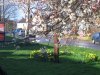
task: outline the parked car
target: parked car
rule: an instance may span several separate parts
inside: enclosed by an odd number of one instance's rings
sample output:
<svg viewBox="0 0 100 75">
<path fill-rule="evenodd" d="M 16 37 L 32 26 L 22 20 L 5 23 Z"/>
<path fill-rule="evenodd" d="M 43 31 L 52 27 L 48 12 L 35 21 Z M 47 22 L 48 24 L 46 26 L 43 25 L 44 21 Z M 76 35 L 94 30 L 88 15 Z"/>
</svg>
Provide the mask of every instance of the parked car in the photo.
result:
<svg viewBox="0 0 100 75">
<path fill-rule="evenodd" d="M 25 30 L 24 30 L 20 28 L 18 29 L 13 30 L 13 36 L 17 38 L 21 38 L 19 37 L 24 38 L 25 36 Z"/>
<path fill-rule="evenodd" d="M 97 32 L 93 34 L 92 37 L 92 41 L 95 45 L 96 42 L 99 42 L 100 44 L 100 32 Z"/>
</svg>

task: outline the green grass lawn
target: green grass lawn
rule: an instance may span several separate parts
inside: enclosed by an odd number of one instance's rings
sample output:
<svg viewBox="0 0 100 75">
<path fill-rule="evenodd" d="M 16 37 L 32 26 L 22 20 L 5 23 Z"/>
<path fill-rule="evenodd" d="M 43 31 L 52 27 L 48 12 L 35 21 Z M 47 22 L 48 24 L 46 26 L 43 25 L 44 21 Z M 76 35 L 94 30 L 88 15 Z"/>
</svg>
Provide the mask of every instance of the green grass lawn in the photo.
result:
<svg viewBox="0 0 100 75">
<path fill-rule="evenodd" d="M 49 45 L 43 44 L 20 44 L 20 49 L 16 50 L 16 49 L 13 45 L 15 44 L 11 44 L 7 43 L 8 44 L 0 44 L 0 66 L 6 71 L 8 75 L 100 75 L 100 51 L 90 49 L 86 48 L 74 47 L 71 46 L 69 47 L 62 46 L 64 47 L 60 47 L 60 52 L 62 51 L 66 51 L 70 52 L 70 54 L 62 55 L 60 55 L 60 62 L 59 64 L 51 62 L 47 62 L 37 61 L 33 59 L 28 58 L 30 57 L 30 53 L 34 50 L 39 50 L 41 47 L 46 46 L 49 50 L 53 51 L 53 44 L 48 46 Z M 84 62 L 82 61 L 83 59 L 81 55 L 80 56 L 80 52 L 82 55 L 82 52 L 89 53 L 95 53 L 98 57 L 98 61 L 92 62 Z M 5 47 L 2 47 L 3 46 Z"/>
</svg>

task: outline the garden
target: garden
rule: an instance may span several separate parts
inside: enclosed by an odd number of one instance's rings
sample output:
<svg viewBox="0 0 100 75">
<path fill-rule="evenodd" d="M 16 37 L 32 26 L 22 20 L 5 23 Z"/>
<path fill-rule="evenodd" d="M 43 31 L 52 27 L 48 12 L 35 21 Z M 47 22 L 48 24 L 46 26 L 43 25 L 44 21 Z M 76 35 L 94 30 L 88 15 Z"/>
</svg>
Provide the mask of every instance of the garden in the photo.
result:
<svg viewBox="0 0 100 75">
<path fill-rule="evenodd" d="M 7 74 L 8 75 L 39 75 L 43 74 L 41 75 L 99 75 L 100 73 L 100 52 L 99 50 L 95 50 L 87 48 L 78 47 L 74 46 L 60 46 L 59 49 L 59 63 L 55 63 L 54 60 L 53 48 L 53 44 L 49 44 L 49 45 L 45 43 L 40 44 L 38 43 L 19 43 L 17 47 L 17 49 L 14 43 L 8 43 L 10 42 L 2 43 L 4 42 L 0 43 L 0 65 Z M 41 53 L 42 49 L 45 50 L 45 53 Z"/>
</svg>

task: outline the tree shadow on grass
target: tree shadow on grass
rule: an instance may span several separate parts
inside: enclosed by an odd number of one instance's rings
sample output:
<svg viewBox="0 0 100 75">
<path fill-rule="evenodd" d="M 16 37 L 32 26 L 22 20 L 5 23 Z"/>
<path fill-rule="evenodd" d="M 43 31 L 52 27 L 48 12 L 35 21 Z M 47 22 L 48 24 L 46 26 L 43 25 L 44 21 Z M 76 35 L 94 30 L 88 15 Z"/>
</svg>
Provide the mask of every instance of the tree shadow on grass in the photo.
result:
<svg viewBox="0 0 100 75">
<path fill-rule="evenodd" d="M 21 50 L 40 50 L 40 48 L 45 47 L 48 49 L 52 49 L 54 47 L 49 45 L 37 43 L 26 43 L 24 44 L 19 44 L 21 48 Z"/>
<path fill-rule="evenodd" d="M 72 58 L 65 58 L 61 57 L 60 59 L 60 63 L 47 62 L 37 61 L 33 60 L 35 59 L 28 59 L 30 58 L 25 59 L 21 58 L 17 59 L 19 58 L 15 59 L 17 58 L 3 58 L 3 60 L 0 60 L 0 63 L 2 67 L 3 67 L 6 72 L 7 70 L 8 75 L 28 75 L 26 74 L 30 75 L 34 75 L 32 74 L 37 75 L 99 75 L 100 73 L 100 62 L 96 63 L 83 63 L 79 61 L 71 59 Z M 19 57 L 23 56 L 24 58 L 25 56 L 28 57 L 28 55 L 26 55 L 20 54 L 22 55 L 17 55 Z M 12 54 L 12 56 L 16 56 L 16 55 Z"/>
<path fill-rule="evenodd" d="M 100 73 L 100 62 L 88 63 L 84 63 L 80 61 L 71 59 L 72 58 L 68 58 L 60 57 L 60 63 L 58 64 L 52 62 L 48 62 L 36 61 L 33 59 L 29 59 L 29 54 L 24 54 L 23 52 L 19 53 L 18 52 L 18 51 L 20 52 L 21 50 L 16 50 L 6 49 L 8 50 L 3 49 L 3 51 L 1 48 L 0 53 L 0 64 L 7 73 L 9 75 L 99 75 Z M 37 50 L 44 46 L 51 48 L 53 48 L 52 46 L 48 46 L 44 44 L 30 44 L 32 45 L 26 44 L 20 44 L 22 50 L 34 50 L 32 49 Z"/>
<path fill-rule="evenodd" d="M 12 55 L 13 52 L 7 52 L 3 51 L 1 52 L 0 50 L 0 58 L 3 59 L 1 58 L 6 58 L 8 56 Z"/>
<path fill-rule="evenodd" d="M 40 48 L 45 47 L 48 49 L 50 49 L 54 47 L 49 45 L 37 43 L 20 43 L 16 44 L 12 43 L 7 42 L 9 43 L 1 43 L 0 46 L 0 50 L 16 50 L 16 47 L 19 46 L 20 47 L 19 50 L 40 50 Z"/>
</svg>

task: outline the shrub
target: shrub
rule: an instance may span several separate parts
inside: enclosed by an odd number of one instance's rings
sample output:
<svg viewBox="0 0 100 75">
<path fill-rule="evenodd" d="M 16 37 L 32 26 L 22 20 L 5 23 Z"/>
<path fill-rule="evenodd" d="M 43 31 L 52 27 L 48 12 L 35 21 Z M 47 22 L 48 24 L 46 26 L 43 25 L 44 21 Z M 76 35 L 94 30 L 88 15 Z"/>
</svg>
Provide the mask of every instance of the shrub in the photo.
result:
<svg viewBox="0 0 100 75">
<path fill-rule="evenodd" d="M 59 56 L 65 55 L 69 55 L 74 56 L 74 59 L 78 59 L 79 61 L 86 62 L 93 62 L 98 61 L 98 56 L 96 54 L 85 51 L 84 52 L 77 50 L 60 50 L 59 52 Z M 30 58 L 32 58 L 36 60 L 47 61 L 54 61 L 54 54 L 52 50 L 48 49 L 47 49 L 45 53 L 42 53 L 41 50 L 36 50 L 31 52 L 30 54 Z"/>
<path fill-rule="evenodd" d="M 44 62 L 48 61 L 52 61 L 53 59 L 53 52 L 50 51 L 43 53 L 42 54 L 40 50 L 35 50 L 37 51 L 32 51 L 30 54 L 30 58 L 32 58 L 36 60 L 44 61 Z"/>
<path fill-rule="evenodd" d="M 73 55 L 77 57 L 80 58 L 81 61 L 83 62 L 95 62 L 95 61 L 98 61 L 99 60 L 97 55 L 93 53 L 90 53 L 85 51 L 85 52 L 81 52 L 76 50 L 75 51 L 70 51 L 71 50 L 67 51 L 68 53 L 70 53 L 71 55 Z M 76 51 L 76 52 L 75 52 Z"/>
<path fill-rule="evenodd" d="M 95 54 L 91 53 L 87 53 L 85 56 L 86 60 L 89 61 L 98 61 L 98 56 Z"/>
</svg>

